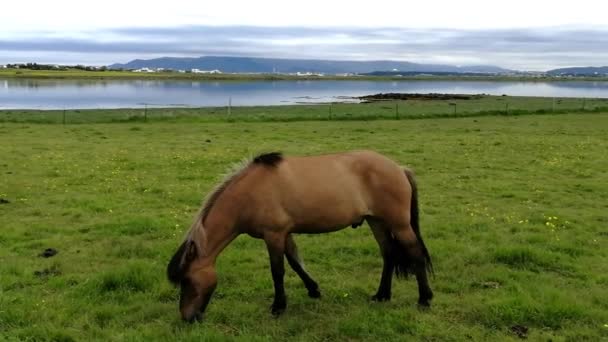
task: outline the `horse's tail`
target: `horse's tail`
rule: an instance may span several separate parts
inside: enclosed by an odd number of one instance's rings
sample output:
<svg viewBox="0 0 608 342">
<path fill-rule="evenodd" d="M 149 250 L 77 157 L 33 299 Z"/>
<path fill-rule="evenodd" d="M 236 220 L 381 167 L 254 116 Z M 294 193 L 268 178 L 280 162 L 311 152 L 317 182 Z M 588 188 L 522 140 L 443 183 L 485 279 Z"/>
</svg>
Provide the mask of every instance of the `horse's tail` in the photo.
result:
<svg viewBox="0 0 608 342">
<path fill-rule="evenodd" d="M 410 210 L 410 223 L 415 234 L 418 242 L 422 250 L 423 256 L 423 260 L 414 260 L 402 244 L 393 237 L 393 250 L 395 254 L 395 274 L 398 276 L 406 276 L 410 273 L 414 273 L 414 269 L 417 263 L 423 262 L 426 269 L 429 273 L 433 273 L 432 261 L 429 253 L 425 245 L 420 231 L 419 218 L 418 195 L 418 190 L 413 171 L 407 168 L 404 168 L 404 172 L 412 188 L 412 194 Z"/>
</svg>

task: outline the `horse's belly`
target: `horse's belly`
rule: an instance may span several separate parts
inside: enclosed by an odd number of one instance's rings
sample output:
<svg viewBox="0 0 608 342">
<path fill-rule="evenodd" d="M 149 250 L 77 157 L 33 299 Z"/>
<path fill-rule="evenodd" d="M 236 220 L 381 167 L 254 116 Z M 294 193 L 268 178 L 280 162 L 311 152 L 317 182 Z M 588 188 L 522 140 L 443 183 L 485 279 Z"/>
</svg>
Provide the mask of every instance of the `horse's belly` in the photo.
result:
<svg viewBox="0 0 608 342">
<path fill-rule="evenodd" d="M 301 208 L 292 215 L 293 231 L 297 233 L 320 233 L 336 231 L 350 226 L 360 224 L 368 213 L 365 207 L 354 202 L 348 202 L 336 203 L 332 206 L 320 206 Z"/>
<path fill-rule="evenodd" d="M 350 224 L 349 225 L 333 226 L 329 227 L 325 226 L 321 227 L 322 226 L 297 226 L 293 228 L 291 232 L 293 233 L 300 234 L 317 234 L 334 232 L 348 227 Z"/>
<path fill-rule="evenodd" d="M 280 188 L 280 202 L 291 221 L 293 231 L 299 233 L 319 233 L 335 231 L 353 225 L 360 224 L 365 216 L 370 215 L 369 205 L 370 199 L 369 192 L 366 185 L 362 180 L 359 174 L 342 164 L 327 164 L 324 168 L 310 168 L 305 171 L 292 169 L 284 182 L 289 185 Z"/>
</svg>

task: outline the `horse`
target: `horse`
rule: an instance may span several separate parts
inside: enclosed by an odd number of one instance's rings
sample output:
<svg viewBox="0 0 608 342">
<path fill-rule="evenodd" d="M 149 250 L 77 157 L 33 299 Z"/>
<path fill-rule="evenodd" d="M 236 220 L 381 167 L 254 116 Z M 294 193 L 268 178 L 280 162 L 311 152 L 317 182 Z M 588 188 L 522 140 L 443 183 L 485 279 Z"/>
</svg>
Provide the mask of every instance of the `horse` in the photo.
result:
<svg viewBox="0 0 608 342">
<path fill-rule="evenodd" d="M 417 281 L 419 295 L 418 305 L 429 308 L 433 293 L 428 282 L 427 273 L 432 273 L 431 259 L 420 232 L 417 188 L 413 172 L 378 153 L 371 151 L 352 151 L 343 153 L 309 156 L 288 156 L 275 152 L 259 155 L 231 174 L 212 191 L 203 204 L 184 240 L 166 267 L 168 279 L 176 286 L 181 285 L 180 310 L 182 319 L 189 322 L 200 321 L 217 285 L 216 258 L 240 233 L 264 240 L 268 251 L 274 288 L 274 300 L 270 308 L 273 315 L 280 315 L 286 308 L 287 303 L 284 285 L 284 258 L 301 279 L 311 298 L 321 297 L 318 284 L 303 267 L 293 235 L 327 233 L 361 225 L 364 220 L 368 223 L 379 246 L 383 262 L 382 274 L 377 293 L 370 298 L 375 301 L 390 301 L 393 272 L 401 278 L 413 273 Z"/>
</svg>

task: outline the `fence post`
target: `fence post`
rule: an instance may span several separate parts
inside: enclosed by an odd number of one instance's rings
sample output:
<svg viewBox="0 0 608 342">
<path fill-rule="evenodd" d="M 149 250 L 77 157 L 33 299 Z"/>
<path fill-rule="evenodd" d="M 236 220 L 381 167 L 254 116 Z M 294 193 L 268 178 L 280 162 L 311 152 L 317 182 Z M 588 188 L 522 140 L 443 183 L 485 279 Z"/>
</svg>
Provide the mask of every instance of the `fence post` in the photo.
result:
<svg viewBox="0 0 608 342">
<path fill-rule="evenodd" d="M 66 111 L 65 107 L 64 107 L 62 115 L 62 122 L 64 126 L 66 123 Z"/>
<path fill-rule="evenodd" d="M 227 113 L 229 115 L 231 115 L 231 95 L 229 98 Z"/>
<path fill-rule="evenodd" d="M 508 101 L 505 105 L 505 114 L 508 115 L 509 109 L 509 105 Z"/>
<path fill-rule="evenodd" d="M 399 118 L 399 112 L 398 101 L 395 105 L 395 119 L 398 120 Z"/>
<path fill-rule="evenodd" d="M 455 103 L 449 103 L 450 106 L 453 106 L 453 114 L 456 115 L 457 111 L 457 104 Z"/>
<path fill-rule="evenodd" d="M 583 98 L 582 111 L 585 111 L 586 102 L 586 98 Z"/>
</svg>

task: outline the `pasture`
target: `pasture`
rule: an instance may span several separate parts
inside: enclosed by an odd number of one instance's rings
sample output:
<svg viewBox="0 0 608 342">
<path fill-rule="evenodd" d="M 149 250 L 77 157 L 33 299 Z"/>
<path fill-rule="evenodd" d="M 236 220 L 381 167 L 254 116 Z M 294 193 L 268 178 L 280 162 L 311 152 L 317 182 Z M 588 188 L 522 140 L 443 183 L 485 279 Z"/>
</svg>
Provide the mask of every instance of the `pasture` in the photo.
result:
<svg viewBox="0 0 608 342">
<path fill-rule="evenodd" d="M 608 170 L 608 113 L 510 116 L 484 116 L 412 120 L 255 122 L 217 120 L 179 119 L 64 125 L 49 123 L 9 122 L 4 114 L 0 129 L 0 336 L 6 340 L 167 340 L 202 341 L 327 340 L 519 340 L 599 340 L 608 338 Z M 382 261 L 368 225 L 331 234 L 295 237 L 306 267 L 321 287 L 322 299 L 312 300 L 293 271 L 287 269 L 285 281 L 288 300 L 287 312 L 276 320 L 269 313 L 273 292 L 265 243 L 243 235 L 233 242 L 218 259 L 219 284 L 202 324 L 189 325 L 179 321 L 178 293 L 165 278 L 165 268 L 199 207 L 202 199 L 231 164 L 259 152 L 279 150 L 287 154 L 316 154 L 353 149 L 374 149 L 416 170 L 420 190 L 421 230 L 435 265 L 435 277 L 429 280 L 436 295 L 430 310 L 418 310 L 415 280 L 394 280 L 392 301 L 384 304 L 370 301 L 380 278 Z M 47 248 L 55 248 L 59 253 L 47 259 L 37 256 Z"/>
</svg>

